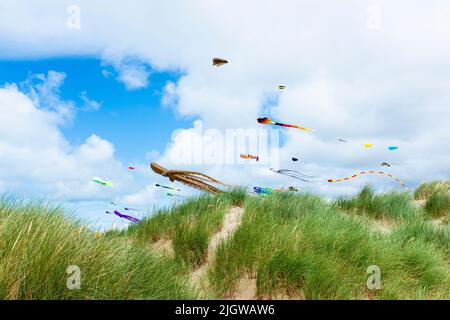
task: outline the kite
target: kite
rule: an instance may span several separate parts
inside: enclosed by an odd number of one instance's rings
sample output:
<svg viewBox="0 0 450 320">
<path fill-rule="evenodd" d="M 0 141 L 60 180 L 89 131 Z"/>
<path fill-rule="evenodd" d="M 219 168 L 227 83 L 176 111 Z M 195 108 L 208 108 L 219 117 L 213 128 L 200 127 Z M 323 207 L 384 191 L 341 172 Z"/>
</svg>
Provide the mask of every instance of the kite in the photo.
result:
<svg viewBox="0 0 450 320">
<path fill-rule="evenodd" d="M 370 148 L 373 147 L 373 144 L 368 143 L 364 144 L 365 149 L 366 148 Z"/>
<path fill-rule="evenodd" d="M 297 160 L 298 162 L 298 158 L 292 157 L 292 159 L 291 157 L 292 161 L 296 162 Z"/>
<path fill-rule="evenodd" d="M 210 184 L 212 183 L 224 186 L 229 186 L 205 174 L 198 172 L 194 171 L 176 170 L 169 170 L 165 168 L 154 162 L 150 164 L 151 169 L 156 173 L 165 177 L 169 178 L 170 181 L 178 181 L 182 183 L 205 192 L 216 193 L 222 192 L 222 190 Z"/>
<path fill-rule="evenodd" d="M 165 194 L 168 196 L 169 196 L 173 197 L 175 196 L 180 197 L 184 197 L 182 195 L 174 194 L 169 192 Z"/>
<path fill-rule="evenodd" d="M 276 173 L 290 177 L 300 180 L 304 182 L 309 182 L 311 181 L 306 178 L 314 178 L 314 177 L 306 175 L 298 171 L 294 170 L 283 169 L 277 170 L 270 168 L 270 170 L 275 173 Z"/>
<path fill-rule="evenodd" d="M 256 156 L 248 154 L 240 154 L 240 157 L 244 159 L 256 159 L 257 163 L 259 160 L 259 156 Z"/>
<path fill-rule="evenodd" d="M 124 210 L 129 211 L 139 211 L 139 209 L 129 208 L 125 207 Z"/>
<path fill-rule="evenodd" d="M 219 67 L 220 66 L 228 63 L 228 61 L 224 59 L 220 58 L 216 58 L 218 57 L 214 58 L 213 59 L 213 66 Z"/>
<path fill-rule="evenodd" d="M 181 192 L 181 190 L 176 188 L 171 187 L 158 184 L 155 184 L 155 186 L 168 189 L 170 190 L 179 191 Z"/>
<path fill-rule="evenodd" d="M 135 167 L 133 166 L 129 166 L 128 169 L 133 170 L 135 170 Z"/>
<path fill-rule="evenodd" d="M 263 118 L 257 118 L 257 121 L 261 124 L 270 124 L 284 127 L 293 128 L 299 129 L 305 131 L 313 131 L 313 129 L 308 128 L 296 125 L 286 124 L 275 122 L 271 120 L 272 119 L 265 117 L 261 117 Z"/>
<path fill-rule="evenodd" d="M 339 139 L 338 141 L 343 142 L 348 142 L 348 141 L 343 139 Z"/>
<path fill-rule="evenodd" d="M 92 180 L 93 181 L 97 183 L 102 185 L 109 186 L 113 187 L 113 182 L 111 181 L 106 181 L 98 177 L 93 177 Z"/>
<path fill-rule="evenodd" d="M 113 213 L 118 216 L 122 218 L 126 219 L 135 223 L 139 223 L 140 221 L 140 220 L 134 217 L 120 213 L 119 211 L 115 210 Z M 111 214 L 111 212 L 107 211 L 106 212 L 106 213 Z"/>
<path fill-rule="evenodd" d="M 280 85 L 279 84 L 278 89 L 282 90 L 286 88 L 286 86 L 284 85 Z"/>
<path fill-rule="evenodd" d="M 409 190 L 405 184 L 398 178 L 388 173 L 380 171 L 369 170 L 367 171 L 363 171 L 355 174 L 349 177 L 337 179 L 329 179 L 328 182 L 339 182 L 348 180 L 353 179 L 361 175 L 368 174 L 379 174 L 387 176 L 394 180 L 405 188 Z"/>
<path fill-rule="evenodd" d="M 111 205 L 113 205 L 117 206 L 117 204 L 113 202 L 110 202 Z"/>
<path fill-rule="evenodd" d="M 256 186 L 252 188 L 255 193 L 265 195 L 273 193 L 275 190 L 269 187 L 260 187 Z"/>
<path fill-rule="evenodd" d="M 388 149 L 392 151 L 398 149 L 398 147 L 394 146 L 389 146 Z"/>
<path fill-rule="evenodd" d="M 400 163 L 391 163 L 383 162 L 379 165 L 382 166 L 391 167 L 393 165 L 400 165 Z"/>
</svg>

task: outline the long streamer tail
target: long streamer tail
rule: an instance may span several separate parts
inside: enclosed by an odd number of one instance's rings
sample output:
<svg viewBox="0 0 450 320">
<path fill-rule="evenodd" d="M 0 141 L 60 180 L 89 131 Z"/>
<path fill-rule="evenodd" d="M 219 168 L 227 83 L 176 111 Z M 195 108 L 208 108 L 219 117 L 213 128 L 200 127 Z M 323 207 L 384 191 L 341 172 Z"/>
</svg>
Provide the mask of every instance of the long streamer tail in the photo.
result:
<svg viewBox="0 0 450 320">
<path fill-rule="evenodd" d="M 387 176 L 395 181 L 408 190 L 410 189 L 398 178 L 388 173 L 380 171 L 368 170 L 367 171 L 363 171 L 355 174 L 349 177 L 342 178 L 336 179 L 329 179 L 328 182 L 340 182 L 349 180 L 357 178 L 359 176 L 366 174 L 379 174 Z"/>
</svg>

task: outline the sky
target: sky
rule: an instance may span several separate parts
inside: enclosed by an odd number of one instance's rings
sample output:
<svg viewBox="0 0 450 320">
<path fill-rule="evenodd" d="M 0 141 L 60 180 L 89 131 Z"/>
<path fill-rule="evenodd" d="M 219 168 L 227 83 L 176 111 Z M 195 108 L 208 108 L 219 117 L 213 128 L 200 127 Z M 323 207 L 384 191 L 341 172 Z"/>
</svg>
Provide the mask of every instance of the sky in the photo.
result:
<svg viewBox="0 0 450 320">
<path fill-rule="evenodd" d="M 303 191 L 314 192 L 330 198 L 353 194 L 369 181 L 378 191 L 401 190 L 395 182 L 382 176 L 366 176 L 343 183 L 328 183 L 327 179 L 345 177 L 362 170 L 385 170 L 402 179 L 411 190 L 424 181 L 450 178 L 450 41 L 450 2 L 442 0 L 426 3 L 422 1 L 350 0 L 341 2 L 296 0 L 270 1 L 232 1 L 180 0 L 173 3 L 131 0 L 112 5 L 107 1 L 41 1 L 37 3 L 6 0 L 0 3 L 0 192 L 27 198 L 38 197 L 70 208 L 75 216 L 96 227 L 123 226 L 124 222 L 104 212 L 111 209 L 110 203 L 142 209 L 141 217 L 157 207 L 170 205 L 183 198 L 166 196 L 166 191 L 155 187 L 154 183 L 169 184 L 181 189 L 184 196 L 197 194 L 185 186 L 173 184 L 149 170 L 149 163 L 154 160 L 168 168 L 202 171 L 229 184 L 247 186 L 298 187 Z M 257 117 L 269 117 L 280 122 L 295 124 L 316 129 L 312 132 L 259 125 Z M 309 184 L 271 173 L 270 168 L 298 170 L 315 178 Z M 92 182 L 93 175 L 114 181 L 113 189 Z M 240 152 L 260 155 L 260 162 L 239 159 Z M 230 63 L 219 67 L 212 67 L 212 57 L 226 58 Z M 380 167 L 381 162 L 394 163 L 390 168 Z M 365 143 L 373 143 L 373 148 L 363 148 Z M 387 146 L 398 146 L 397 150 L 389 151 Z M 236 141 L 248 137 L 243 145 Z M 294 163 L 291 156 L 301 159 Z"/>
</svg>

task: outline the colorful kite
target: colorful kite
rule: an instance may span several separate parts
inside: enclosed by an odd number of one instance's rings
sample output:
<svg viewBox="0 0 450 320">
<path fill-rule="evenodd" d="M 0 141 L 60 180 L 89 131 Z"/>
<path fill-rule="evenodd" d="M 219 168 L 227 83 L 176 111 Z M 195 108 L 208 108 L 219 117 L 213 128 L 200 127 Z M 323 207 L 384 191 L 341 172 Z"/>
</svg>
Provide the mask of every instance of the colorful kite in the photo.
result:
<svg viewBox="0 0 450 320">
<path fill-rule="evenodd" d="M 389 150 L 393 151 L 394 150 L 398 149 L 398 147 L 396 146 L 389 146 L 388 149 Z"/>
<path fill-rule="evenodd" d="M 292 159 L 291 157 L 292 161 L 296 162 L 297 160 L 298 162 L 298 158 L 292 157 Z"/>
<path fill-rule="evenodd" d="M 240 154 L 240 157 L 244 159 L 256 159 L 257 163 L 259 160 L 259 156 L 256 156 L 248 154 Z"/>
<path fill-rule="evenodd" d="M 373 144 L 367 143 L 363 145 L 365 146 L 363 147 L 368 148 L 372 148 L 373 146 Z"/>
<path fill-rule="evenodd" d="M 381 171 L 377 171 L 369 170 L 367 171 L 363 171 L 355 174 L 349 177 L 337 179 L 329 179 L 328 182 L 339 182 L 348 180 L 353 179 L 361 175 L 368 174 L 379 174 L 387 176 L 394 180 L 405 188 L 409 190 L 405 184 L 398 178 L 388 173 L 383 172 Z"/>
<path fill-rule="evenodd" d="M 141 211 L 138 209 L 124 207 L 124 210 L 129 211 Z M 118 206 L 116 203 L 112 202 L 110 202 L 111 205 Z"/>
<path fill-rule="evenodd" d="M 213 66 L 219 67 L 220 66 L 228 63 L 228 61 L 224 59 L 220 58 L 216 58 L 218 57 L 214 58 L 213 59 Z"/>
<path fill-rule="evenodd" d="M 286 88 L 286 86 L 284 85 L 280 85 L 279 84 L 278 89 L 282 90 Z"/>
<path fill-rule="evenodd" d="M 253 191 L 258 194 L 265 195 L 267 195 L 273 193 L 275 190 L 273 188 L 267 187 L 261 187 L 255 186 L 254 188 L 253 186 Z"/>
<path fill-rule="evenodd" d="M 168 189 L 171 190 L 177 191 L 181 192 L 181 190 L 176 188 L 171 187 L 158 184 L 155 184 L 155 186 Z"/>
<path fill-rule="evenodd" d="M 109 186 L 113 187 L 113 182 L 111 181 L 106 181 L 98 177 L 93 177 L 92 180 L 93 181 L 97 183 L 102 185 Z"/>
<path fill-rule="evenodd" d="M 140 221 L 140 220 L 134 217 L 120 213 L 119 211 L 115 210 L 113 213 L 121 218 L 122 218 L 126 219 L 135 223 L 139 223 Z M 106 212 L 106 213 L 111 214 L 111 212 L 107 211 Z"/>
<path fill-rule="evenodd" d="M 178 181 L 187 185 L 205 192 L 216 193 L 222 192 L 222 190 L 212 185 L 213 184 L 224 186 L 231 186 L 220 182 L 220 181 L 200 172 L 184 170 L 169 170 L 165 168 L 154 162 L 150 164 L 151 169 L 156 173 L 165 177 L 169 178 L 170 181 Z"/>
<path fill-rule="evenodd" d="M 313 129 L 308 128 L 296 125 L 286 124 L 275 122 L 271 120 L 272 119 L 265 117 L 261 117 L 263 118 L 257 118 L 257 121 L 261 124 L 270 124 L 284 127 L 293 128 L 299 129 L 305 131 L 313 131 Z"/>
<path fill-rule="evenodd" d="M 304 182 L 312 182 L 307 178 L 315 178 L 312 176 L 304 175 L 304 174 L 298 171 L 294 170 L 282 169 L 276 170 L 272 168 L 270 168 L 271 171 L 275 173 L 276 173 L 290 177 L 300 180 Z"/>
</svg>

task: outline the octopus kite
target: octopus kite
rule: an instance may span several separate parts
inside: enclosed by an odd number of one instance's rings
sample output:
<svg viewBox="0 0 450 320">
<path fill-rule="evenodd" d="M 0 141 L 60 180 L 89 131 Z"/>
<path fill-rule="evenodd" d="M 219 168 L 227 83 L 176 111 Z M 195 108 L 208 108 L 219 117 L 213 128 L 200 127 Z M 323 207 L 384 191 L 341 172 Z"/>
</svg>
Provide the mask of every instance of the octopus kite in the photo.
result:
<svg viewBox="0 0 450 320">
<path fill-rule="evenodd" d="M 257 121 L 261 124 L 270 124 L 284 127 L 293 128 L 294 128 L 305 131 L 313 131 L 313 129 L 308 128 L 296 125 L 280 123 L 272 121 L 271 119 L 266 117 L 261 117 L 263 118 L 257 118 Z"/>
<path fill-rule="evenodd" d="M 284 175 L 290 177 L 300 180 L 304 182 L 309 182 L 311 181 L 307 179 L 309 178 L 314 178 L 314 177 L 306 175 L 298 171 L 294 170 L 282 169 L 276 170 L 272 168 L 269 169 L 272 171 L 272 172 Z"/>
<path fill-rule="evenodd" d="M 156 173 L 165 177 L 169 178 L 170 181 L 177 181 L 199 190 L 211 193 L 217 193 L 222 192 L 222 190 L 210 184 L 215 184 L 223 186 L 229 186 L 205 174 L 198 172 L 194 171 L 176 170 L 169 170 L 165 168 L 154 162 L 150 164 L 151 169 Z"/>
<path fill-rule="evenodd" d="M 395 181 L 405 188 L 409 190 L 405 184 L 398 178 L 388 173 L 380 171 L 369 170 L 367 171 L 363 171 L 355 174 L 349 177 L 337 179 L 329 179 L 328 182 L 340 182 L 356 178 L 359 176 L 366 174 L 379 174 L 387 176 Z"/>
</svg>

